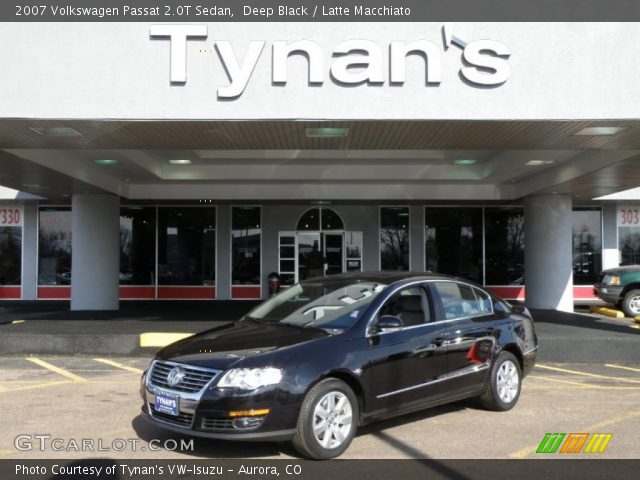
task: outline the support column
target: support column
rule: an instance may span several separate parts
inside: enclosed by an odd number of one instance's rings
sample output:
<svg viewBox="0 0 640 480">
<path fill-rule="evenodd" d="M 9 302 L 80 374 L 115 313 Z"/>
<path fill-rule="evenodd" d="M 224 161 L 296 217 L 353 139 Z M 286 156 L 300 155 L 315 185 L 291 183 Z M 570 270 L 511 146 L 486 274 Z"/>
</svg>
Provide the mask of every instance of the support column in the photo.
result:
<svg viewBox="0 0 640 480">
<path fill-rule="evenodd" d="M 71 291 L 71 310 L 117 310 L 119 306 L 119 214 L 120 201 L 119 197 L 111 195 L 72 195 L 72 268 Z"/>
<path fill-rule="evenodd" d="M 620 252 L 618 242 L 617 211 L 617 204 L 605 204 L 602 209 L 603 237 L 603 246 L 602 269 L 606 269 L 618 267 L 620 264 Z"/>
<path fill-rule="evenodd" d="M 38 271 L 38 205 L 24 205 L 23 234 L 23 249 L 22 253 L 23 257 L 22 266 L 22 300 L 35 300 L 37 297 Z"/>
<path fill-rule="evenodd" d="M 542 309 L 554 309 L 569 312 L 573 311 L 572 229 L 572 201 L 569 195 L 533 195 L 525 198 L 524 206 L 525 226 L 525 273 L 526 303 L 529 308 Z"/>
</svg>

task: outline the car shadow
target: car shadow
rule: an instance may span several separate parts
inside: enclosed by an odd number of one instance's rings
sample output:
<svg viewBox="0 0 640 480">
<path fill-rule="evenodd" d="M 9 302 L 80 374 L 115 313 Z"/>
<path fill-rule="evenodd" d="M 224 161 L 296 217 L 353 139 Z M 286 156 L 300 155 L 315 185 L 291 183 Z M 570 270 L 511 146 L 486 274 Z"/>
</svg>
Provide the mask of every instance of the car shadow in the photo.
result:
<svg viewBox="0 0 640 480">
<path fill-rule="evenodd" d="M 252 458 L 271 457 L 283 455 L 300 457 L 289 442 L 247 442 L 227 441 L 191 436 L 165 430 L 156 426 L 144 419 L 141 414 L 132 420 L 132 427 L 140 439 L 148 443 L 152 440 L 156 440 L 157 448 L 165 451 L 164 442 L 168 440 L 175 440 L 179 446 L 181 441 L 189 442 L 193 439 L 193 449 L 180 450 L 179 453 L 190 456 L 208 458 Z"/>
<path fill-rule="evenodd" d="M 536 324 L 542 324 L 559 325 L 587 329 L 592 329 L 610 332 L 622 333 L 628 335 L 640 335 L 640 330 L 631 329 L 626 324 L 609 320 L 596 316 L 584 313 L 580 314 L 551 310 L 542 310 L 532 309 L 531 313 Z"/>
</svg>

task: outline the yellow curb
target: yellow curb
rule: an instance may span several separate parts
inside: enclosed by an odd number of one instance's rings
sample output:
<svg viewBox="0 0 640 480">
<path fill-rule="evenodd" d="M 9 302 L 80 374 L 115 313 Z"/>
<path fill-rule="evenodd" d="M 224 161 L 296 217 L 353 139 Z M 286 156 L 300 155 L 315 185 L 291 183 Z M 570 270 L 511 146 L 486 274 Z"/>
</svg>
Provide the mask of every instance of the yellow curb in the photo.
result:
<svg viewBox="0 0 640 480">
<path fill-rule="evenodd" d="M 635 322 L 640 324 L 640 316 L 638 316 L 634 318 L 634 320 Z"/>
<path fill-rule="evenodd" d="M 140 334 L 140 347 L 163 347 L 170 344 L 187 337 L 194 335 L 193 333 L 178 333 L 156 332 L 148 332 Z"/>
<path fill-rule="evenodd" d="M 590 309 L 592 313 L 596 313 L 614 318 L 624 318 L 624 316 L 623 312 L 609 308 L 592 305 Z"/>
<path fill-rule="evenodd" d="M 14 324 L 18 324 L 25 323 L 25 320 L 14 320 L 10 323 Z"/>
</svg>

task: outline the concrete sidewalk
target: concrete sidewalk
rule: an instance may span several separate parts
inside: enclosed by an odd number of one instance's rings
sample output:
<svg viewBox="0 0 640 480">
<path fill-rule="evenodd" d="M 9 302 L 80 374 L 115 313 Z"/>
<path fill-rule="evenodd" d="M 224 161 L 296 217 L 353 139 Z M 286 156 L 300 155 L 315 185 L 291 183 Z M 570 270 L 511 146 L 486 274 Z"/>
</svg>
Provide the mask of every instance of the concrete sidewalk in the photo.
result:
<svg viewBox="0 0 640 480">
<path fill-rule="evenodd" d="M 238 319 L 259 302 L 239 301 L 207 301 L 203 302 L 121 302 L 120 310 L 112 312 L 69 311 L 68 302 L 0 302 L 0 354 L 7 355 L 151 355 L 157 350 L 157 346 L 141 347 L 141 334 L 152 332 L 192 334 Z M 538 361 L 574 363 L 607 362 L 637 363 L 640 353 L 640 331 L 628 320 L 616 320 L 592 314 L 533 310 L 540 347 Z"/>
</svg>

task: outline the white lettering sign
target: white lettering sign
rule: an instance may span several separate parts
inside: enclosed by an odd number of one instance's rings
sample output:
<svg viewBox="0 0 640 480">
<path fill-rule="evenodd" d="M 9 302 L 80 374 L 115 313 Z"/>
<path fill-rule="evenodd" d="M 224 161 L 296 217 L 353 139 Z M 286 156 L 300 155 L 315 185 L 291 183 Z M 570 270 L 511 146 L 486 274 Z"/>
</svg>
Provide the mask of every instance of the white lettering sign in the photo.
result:
<svg viewBox="0 0 640 480">
<path fill-rule="evenodd" d="M 424 59 L 425 85 L 439 85 L 442 81 L 442 69 L 444 52 L 454 45 L 462 50 L 460 76 L 469 86 L 494 87 L 504 84 L 510 76 L 511 68 L 508 60 L 511 54 L 509 47 L 503 43 L 493 40 L 478 40 L 467 42 L 454 35 L 452 23 L 443 26 L 444 44 L 442 48 L 432 41 L 421 39 L 410 41 L 392 41 L 386 46 L 372 40 L 347 40 L 339 43 L 333 48 L 328 73 L 323 50 L 319 44 L 311 40 L 302 39 L 289 42 L 276 39 L 267 51 L 271 51 L 271 83 L 283 85 L 288 82 L 288 58 L 293 55 L 303 55 L 308 63 L 308 85 L 322 85 L 329 77 L 336 85 L 351 86 L 364 84 L 382 86 L 387 82 L 391 85 L 403 85 L 406 80 L 405 66 L 408 56 L 418 55 Z M 220 61 L 229 79 L 229 85 L 217 87 L 218 98 L 230 99 L 239 97 L 248 86 L 256 66 L 263 54 L 266 41 L 252 39 L 243 59 L 238 59 L 230 42 L 217 39 L 213 45 Z M 170 42 L 170 82 L 186 83 L 187 73 L 187 42 L 193 38 L 207 39 L 207 25 L 173 25 L 164 24 L 150 26 L 150 37 L 168 38 Z"/>
</svg>

